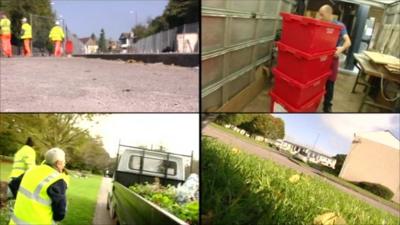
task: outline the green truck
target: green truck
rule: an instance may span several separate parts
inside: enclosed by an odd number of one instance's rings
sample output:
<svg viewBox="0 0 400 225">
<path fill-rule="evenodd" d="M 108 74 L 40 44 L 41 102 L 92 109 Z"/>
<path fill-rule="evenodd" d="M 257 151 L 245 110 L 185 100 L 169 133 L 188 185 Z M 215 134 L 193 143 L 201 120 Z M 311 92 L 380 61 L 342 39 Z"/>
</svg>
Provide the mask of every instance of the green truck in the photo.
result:
<svg viewBox="0 0 400 225">
<path fill-rule="evenodd" d="M 134 184 L 153 183 L 157 178 L 162 185 L 177 185 L 184 182 L 185 178 L 185 162 L 192 161 L 193 156 L 185 155 L 153 150 L 140 147 L 136 147 L 124 145 L 119 145 L 118 153 L 123 148 L 122 154 L 117 156 L 117 166 L 113 176 L 113 182 L 112 189 L 108 192 L 107 205 L 111 218 L 115 220 L 117 224 L 142 225 L 186 225 L 188 224 L 160 207 L 128 188 Z"/>
</svg>

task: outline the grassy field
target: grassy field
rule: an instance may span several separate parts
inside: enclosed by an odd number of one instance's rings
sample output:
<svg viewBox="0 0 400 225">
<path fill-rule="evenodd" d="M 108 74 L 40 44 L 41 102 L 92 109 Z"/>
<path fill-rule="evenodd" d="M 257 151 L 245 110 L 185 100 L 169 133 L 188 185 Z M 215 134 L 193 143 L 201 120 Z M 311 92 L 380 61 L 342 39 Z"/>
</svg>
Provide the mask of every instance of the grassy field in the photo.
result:
<svg viewBox="0 0 400 225">
<path fill-rule="evenodd" d="M 333 212 L 337 213 L 346 220 L 348 225 L 374 224 L 397 225 L 400 219 L 388 213 L 371 206 L 337 189 L 319 178 L 301 174 L 300 180 L 292 182 L 288 180 L 298 172 L 282 166 L 268 160 L 262 160 L 257 157 L 240 152 L 234 152 L 231 147 L 210 138 L 204 138 L 202 144 L 202 188 L 201 193 L 202 201 L 202 212 L 204 224 L 220 225 L 225 224 L 283 224 L 287 225 L 312 224 L 315 217 L 324 213 Z"/>
<path fill-rule="evenodd" d="M 71 176 L 70 186 L 67 190 L 68 205 L 67 210 L 67 214 L 61 224 L 64 225 L 91 224 L 94 214 L 99 189 L 102 178 L 101 176 L 92 175 L 86 179 L 76 178 L 73 176 Z M 9 172 L 10 174 L 12 164 L 8 163 L 0 163 L 1 173 L 1 180 L 8 180 Z M 6 219 L 6 211 L 3 209 L 0 213 L 0 225 L 7 224 Z"/>
<path fill-rule="evenodd" d="M 366 190 L 343 179 L 327 172 L 323 171 L 322 170 L 321 175 L 333 181 L 353 190 L 368 197 L 387 205 L 398 210 L 400 210 L 400 204 L 389 200 L 387 200 Z M 297 161 L 298 164 L 303 166 L 313 168 L 307 164 L 300 161 Z"/>
<path fill-rule="evenodd" d="M 384 199 L 380 197 L 351 183 L 334 175 L 330 174 L 326 172 L 321 172 L 320 175 L 325 177 L 355 191 L 359 193 L 369 197 L 398 210 L 400 210 L 400 204 L 389 200 Z M 247 137 L 236 132 L 231 129 L 226 128 L 220 125 L 211 122 L 211 126 L 220 130 L 231 134 L 237 137 L 246 142 L 253 144 L 255 144 L 261 147 L 275 152 L 290 158 L 292 158 L 292 157 L 289 153 L 285 154 L 276 150 L 275 149 L 270 147 L 266 144 Z M 304 167 L 307 167 L 312 168 L 311 166 L 298 160 L 293 159 L 297 162 L 296 163 Z"/>
</svg>

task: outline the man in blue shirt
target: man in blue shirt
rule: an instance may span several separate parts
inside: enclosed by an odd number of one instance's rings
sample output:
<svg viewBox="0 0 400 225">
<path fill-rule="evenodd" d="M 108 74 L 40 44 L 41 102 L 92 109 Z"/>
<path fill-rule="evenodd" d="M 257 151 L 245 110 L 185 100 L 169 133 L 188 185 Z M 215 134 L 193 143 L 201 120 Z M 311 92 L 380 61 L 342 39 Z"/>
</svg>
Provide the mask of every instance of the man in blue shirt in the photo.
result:
<svg viewBox="0 0 400 225">
<path fill-rule="evenodd" d="M 326 83 L 326 91 L 323 106 L 323 110 L 326 114 L 332 112 L 332 102 L 334 91 L 334 84 L 336 80 L 338 72 L 339 62 L 339 55 L 351 46 L 351 41 L 346 28 L 344 24 L 338 21 L 333 19 L 333 10 L 331 6 L 327 5 L 324 5 L 319 9 L 318 16 L 321 20 L 334 23 L 343 27 L 340 32 L 340 36 L 337 45 L 336 50 L 332 64 L 331 69 L 332 72 Z"/>
</svg>

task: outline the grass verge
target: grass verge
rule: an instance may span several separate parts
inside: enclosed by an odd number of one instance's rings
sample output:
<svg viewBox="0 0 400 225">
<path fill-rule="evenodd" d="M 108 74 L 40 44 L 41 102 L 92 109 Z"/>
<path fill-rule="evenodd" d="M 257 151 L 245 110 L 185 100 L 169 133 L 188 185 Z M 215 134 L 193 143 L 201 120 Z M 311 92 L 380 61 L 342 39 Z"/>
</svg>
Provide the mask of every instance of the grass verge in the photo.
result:
<svg viewBox="0 0 400 225">
<path fill-rule="evenodd" d="M 351 183 L 334 175 L 327 172 L 321 171 L 320 175 L 340 184 L 357 192 L 373 199 L 379 202 L 395 209 L 400 210 L 400 204 L 392 201 L 387 200 L 378 196 Z M 313 168 L 311 169 L 316 169 L 309 165 L 293 158 L 290 154 L 281 152 L 278 151 L 261 142 L 255 140 L 242 135 L 232 130 L 219 125 L 215 123 L 210 123 L 211 126 L 227 133 L 229 133 L 242 140 L 252 144 L 255 144 L 267 150 L 273 151 L 280 154 L 285 156 L 293 160 L 298 164 L 304 167 Z"/>
<path fill-rule="evenodd" d="M 262 159 L 240 152 L 235 153 L 230 147 L 210 138 L 202 138 L 202 145 L 202 212 L 204 224 L 220 225 L 225 224 L 283 224 L 287 225 L 312 224 L 315 217 L 324 213 L 331 212 L 339 213 L 349 224 L 359 225 L 374 224 L 399 224 L 400 218 L 373 207 L 337 189 L 319 178 L 302 175 L 300 181 L 293 183 L 288 180 L 297 172 L 293 170 L 279 165 L 271 161 Z"/>
</svg>

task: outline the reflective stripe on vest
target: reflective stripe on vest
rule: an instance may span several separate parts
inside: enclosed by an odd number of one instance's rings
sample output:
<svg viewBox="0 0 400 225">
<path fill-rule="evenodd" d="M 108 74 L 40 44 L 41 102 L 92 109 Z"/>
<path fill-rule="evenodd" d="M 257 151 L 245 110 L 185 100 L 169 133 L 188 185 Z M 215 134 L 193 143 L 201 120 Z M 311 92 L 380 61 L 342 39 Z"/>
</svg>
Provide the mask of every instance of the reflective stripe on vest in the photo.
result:
<svg viewBox="0 0 400 225">
<path fill-rule="evenodd" d="M 11 221 L 15 223 L 17 225 L 30 225 L 30 223 L 23 221 L 22 220 L 18 218 L 13 214 L 11 217 Z"/>
<path fill-rule="evenodd" d="M 0 28 L 1 34 L 10 34 L 11 32 L 11 23 L 9 19 L 1 19 L 0 22 Z"/>
<path fill-rule="evenodd" d="M 13 168 L 10 175 L 10 178 L 13 178 L 18 177 L 25 172 L 34 165 L 35 157 L 35 151 L 30 146 L 24 145 L 21 149 L 20 148 L 14 156 Z"/>
<path fill-rule="evenodd" d="M 11 217 L 11 221 L 9 222 L 12 222 L 16 224 L 17 225 L 31 225 L 30 223 L 23 221 L 22 220 L 18 218 L 13 214 Z M 54 221 L 52 221 L 52 225 L 56 225 L 58 224 Z"/>
</svg>

